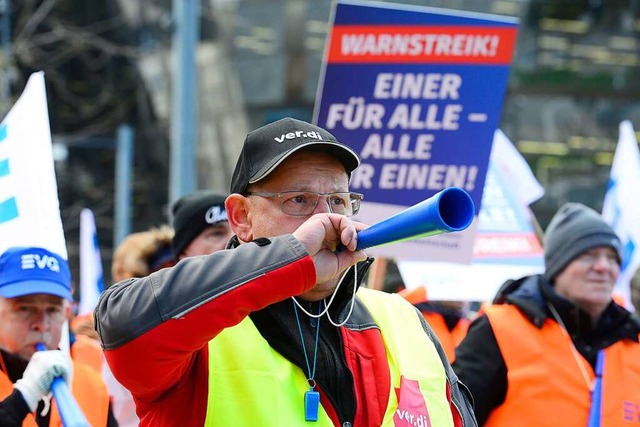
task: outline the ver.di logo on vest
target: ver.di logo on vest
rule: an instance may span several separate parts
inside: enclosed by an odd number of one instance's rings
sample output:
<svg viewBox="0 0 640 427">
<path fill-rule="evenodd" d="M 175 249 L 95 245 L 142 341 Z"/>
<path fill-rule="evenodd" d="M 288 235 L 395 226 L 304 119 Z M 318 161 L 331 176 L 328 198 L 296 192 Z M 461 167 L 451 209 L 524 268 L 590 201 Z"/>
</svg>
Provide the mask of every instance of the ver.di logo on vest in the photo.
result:
<svg viewBox="0 0 640 427">
<path fill-rule="evenodd" d="M 418 381 L 411 380 L 401 375 L 400 387 L 395 389 L 398 400 L 398 407 L 395 412 L 394 417 L 394 426 L 399 427 L 432 427 L 431 421 L 424 397 L 420 389 Z"/>
</svg>

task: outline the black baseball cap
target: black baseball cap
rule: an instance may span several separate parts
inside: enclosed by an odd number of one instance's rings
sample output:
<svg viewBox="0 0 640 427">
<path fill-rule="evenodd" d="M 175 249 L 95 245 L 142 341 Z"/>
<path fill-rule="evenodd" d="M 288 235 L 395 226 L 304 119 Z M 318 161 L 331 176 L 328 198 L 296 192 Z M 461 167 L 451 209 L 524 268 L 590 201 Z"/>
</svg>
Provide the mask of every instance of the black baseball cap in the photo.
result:
<svg viewBox="0 0 640 427">
<path fill-rule="evenodd" d="M 283 118 L 248 133 L 233 174 L 230 187 L 231 193 L 237 193 L 244 194 L 249 184 L 257 182 L 264 178 L 293 153 L 301 149 L 310 149 L 327 153 L 333 156 L 343 164 L 348 175 L 359 166 L 360 160 L 356 152 L 349 147 L 337 141 L 331 133 L 315 125 L 299 120 L 291 118 Z"/>
</svg>

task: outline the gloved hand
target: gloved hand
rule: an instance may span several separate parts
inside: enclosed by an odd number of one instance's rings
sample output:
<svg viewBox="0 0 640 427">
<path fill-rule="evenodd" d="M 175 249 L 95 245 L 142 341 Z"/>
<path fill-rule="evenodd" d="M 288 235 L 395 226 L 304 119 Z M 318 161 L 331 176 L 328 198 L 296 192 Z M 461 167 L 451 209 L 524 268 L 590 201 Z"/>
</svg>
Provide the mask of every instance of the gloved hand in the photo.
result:
<svg viewBox="0 0 640 427">
<path fill-rule="evenodd" d="M 50 392 L 51 385 L 55 377 L 61 376 L 69 384 L 72 373 L 72 365 L 70 357 L 65 353 L 59 350 L 52 350 L 50 351 L 39 351 L 34 353 L 24 372 L 23 377 L 14 384 L 14 387 L 20 391 L 24 399 L 32 412 L 36 410 L 39 401 Z"/>
</svg>

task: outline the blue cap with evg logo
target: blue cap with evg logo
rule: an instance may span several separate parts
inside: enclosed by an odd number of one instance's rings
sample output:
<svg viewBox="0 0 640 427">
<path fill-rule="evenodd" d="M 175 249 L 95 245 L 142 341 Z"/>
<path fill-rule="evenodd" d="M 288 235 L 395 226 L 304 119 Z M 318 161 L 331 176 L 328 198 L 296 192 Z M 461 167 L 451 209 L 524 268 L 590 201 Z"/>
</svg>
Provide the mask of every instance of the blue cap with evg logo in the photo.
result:
<svg viewBox="0 0 640 427">
<path fill-rule="evenodd" d="M 67 261 L 58 255 L 43 248 L 35 247 L 13 247 L 6 250 L 0 257 L 0 296 L 6 298 L 14 298 L 34 294 L 48 294 L 57 296 L 72 301 L 71 280 L 71 274 Z"/>
</svg>

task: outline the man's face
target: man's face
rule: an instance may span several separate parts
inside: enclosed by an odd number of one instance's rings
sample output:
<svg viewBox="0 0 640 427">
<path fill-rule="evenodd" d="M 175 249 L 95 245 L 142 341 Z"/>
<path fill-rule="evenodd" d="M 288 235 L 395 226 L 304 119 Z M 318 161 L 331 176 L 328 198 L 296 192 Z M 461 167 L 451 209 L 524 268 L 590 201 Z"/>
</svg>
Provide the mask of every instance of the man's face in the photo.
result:
<svg viewBox="0 0 640 427">
<path fill-rule="evenodd" d="M 62 328 L 70 309 L 63 298 L 46 294 L 35 294 L 16 298 L 0 298 L 0 347 L 25 359 L 29 360 L 35 351 L 36 344 L 41 342 L 45 344 L 48 349 L 53 349 L 57 348 L 60 340 Z"/>
<path fill-rule="evenodd" d="M 610 303 L 612 299 L 613 288 L 618 277 L 620 270 L 615 251 L 609 247 L 596 247 L 585 252 L 572 261 L 556 276 L 554 287 L 557 293 L 582 307 L 593 317 L 598 317 Z"/>
<path fill-rule="evenodd" d="M 190 243 L 179 257 L 181 259 L 188 257 L 200 255 L 207 255 L 218 251 L 224 249 L 229 239 L 233 236 L 233 232 L 227 221 L 221 221 L 206 228 L 194 239 Z"/>
<path fill-rule="evenodd" d="M 278 193 L 288 191 L 309 191 L 319 193 L 348 192 L 348 177 L 341 162 L 328 154 L 317 152 L 301 151 L 293 154 L 264 179 L 248 188 L 248 192 L 259 192 Z M 331 212 L 325 199 L 321 197 L 313 213 L 305 217 L 286 215 L 281 208 L 281 200 L 277 198 L 268 198 L 256 196 L 248 196 L 248 219 L 251 229 L 251 239 L 262 237 L 271 237 L 291 233 L 314 214 Z M 307 295 L 302 295 L 308 299 L 318 299 L 335 288 L 336 282 L 319 284 Z"/>
</svg>

